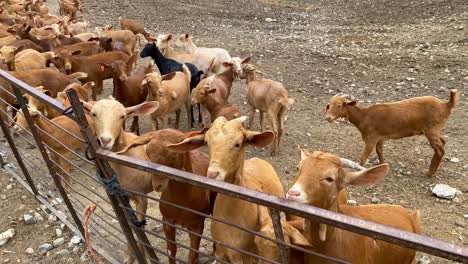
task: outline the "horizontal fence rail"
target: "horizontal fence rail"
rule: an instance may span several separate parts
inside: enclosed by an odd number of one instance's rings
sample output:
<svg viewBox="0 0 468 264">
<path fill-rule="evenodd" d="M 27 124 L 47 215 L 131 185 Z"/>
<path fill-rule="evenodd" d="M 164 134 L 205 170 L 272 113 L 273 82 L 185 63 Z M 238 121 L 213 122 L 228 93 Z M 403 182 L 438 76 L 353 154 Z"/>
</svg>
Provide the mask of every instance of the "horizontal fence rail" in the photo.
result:
<svg viewBox="0 0 468 264">
<path fill-rule="evenodd" d="M 67 107 L 0 69 L 0 78 L 4 78 L 14 89 L 6 93 L 17 98 L 31 131 L 14 138 L 8 133 L 9 128 L 7 124 L 15 119 L 7 117 L 7 112 L 0 113 L 1 127 L 25 179 L 18 177 L 19 181 L 33 193 L 41 203 L 50 206 L 43 194 L 45 186 L 62 197 L 66 205 L 59 208 L 73 218 L 74 223 L 70 222 L 54 207 L 51 211 L 61 218 L 75 233 L 83 238 L 83 217 L 74 212 L 84 210 L 87 204 L 95 203 L 99 209 L 90 223 L 89 233 L 93 247 L 111 263 L 119 263 L 127 255 L 135 259 L 139 263 L 167 263 L 167 258 L 177 263 L 186 263 L 185 258 L 179 254 L 174 258 L 166 249 L 166 243 L 174 245 L 180 250 L 197 253 L 201 257 L 215 260 L 219 263 L 229 263 L 201 249 L 194 249 L 180 241 L 168 240 L 163 232 L 157 230 L 157 226 L 170 227 L 187 234 L 199 237 L 204 244 L 211 245 L 220 245 L 266 263 L 289 263 L 287 249 L 292 248 L 337 263 L 350 263 L 345 261 L 327 256 L 286 243 L 281 228 L 280 213 L 283 212 L 310 219 L 356 233 L 462 263 L 468 263 L 468 248 L 418 234 L 411 233 L 387 226 L 344 215 L 231 184 L 215 180 L 166 166 L 114 153 L 100 148 L 87 122 L 75 92 L 71 91 L 67 93 L 73 107 Z M 191 185 L 270 208 L 275 235 L 272 239 L 254 230 L 249 230 L 212 216 L 161 199 L 153 195 L 126 190 L 131 196 L 146 200 L 153 204 L 166 204 L 202 217 L 209 221 L 218 221 L 254 235 L 277 243 L 281 257 L 281 262 L 270 260 L 242 249 L 234 248 L 210 237 L 206 232 L 199 234 L 188 229 L 169 222 L 154 212 L 138 212 L 123 197 L 102 188 L 100 178 L 93 175 L 97 173 L 108 180 L 115 174 L 109 163 L 119 164 L 131 168 L 165 177 L 169 179 Z M 80 125 L 82 138 L 65 131 L 68 136 L 86 143 L 87 147 L 79 151 L 71 149 L 45 131 L 35 125 L 29 113 L 27 104 L 20 98 L 22 93 L 26 93 L 71 118 Z M 65 149 L 72 158 L 65 157 L 43 141 L 42 137 L 48 137 Z M 51 154 L 63 160 L 64 158 L 74 173 L 65 171 L 57 161 L 51 158 Z M 138 214 L 148 221 L 147 226 L 140 226 L 131 218 Z M 29 144 L 38 148 L 40 152 L 25 153 L 23 144 Z M 42 114 L 39 114 L 42 119 L 59 129 L 64 129 Z M 39 160 L 44 168 L 27 159 Z M 64 187 L 70 187 L 71 193 L 65 194 Z M 64 178 L 72 179 L 73 184 L 68 184 Z M 89 187 L 90 182 L 101 188 Z M 0 98 L 4 103 L 6 98 Z M 93 157 L 93 162 L 87 159 Z M 51 177 L 44 177 L 44 173 Z"/>
</svg>

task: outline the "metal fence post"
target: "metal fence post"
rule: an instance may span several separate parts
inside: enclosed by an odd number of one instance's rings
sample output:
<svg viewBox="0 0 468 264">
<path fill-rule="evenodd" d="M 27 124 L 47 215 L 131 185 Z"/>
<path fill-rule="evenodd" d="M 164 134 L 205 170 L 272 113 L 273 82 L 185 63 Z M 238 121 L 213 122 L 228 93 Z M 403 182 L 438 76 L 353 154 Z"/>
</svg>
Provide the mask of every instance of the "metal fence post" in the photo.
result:
<svg viewBox="0 0 468 264">
<path fill-rule="evenodd" d="M 27 122 L 31 132 L 34 138 L 42 156 L 48 168 L 49 172 L 53 179 L 54 183 L 57 188 L 73 219 L 78 229 L 84 238 L 84 229 L 80 220 L 63 187 L 60 179 L 56 172 L 47 152 L 46 148 L 43 143 L 38 131 L 35 126 L 35 124 L 30 115 L 25 101 L 20 91 L 15 84 L 12 84 L 15 95 L 21 107 L 24 116 Z"/>
<path fill-rule="evenodd" d="M 120 205 L 123 204 L 121 197 L 109 194 L 106 190 L 107 194 L 118 219 L 122 229 L 127 239 L 139 262 L 140 263 L 146 263 L 144 256 L 144 252 L 140 252 L 140 251 L 134 237 L 128 220 L 129 218 L 128 211 L 123 209 Z M 73 111 L 82 133 L 89 145 L 89 149 L 92 155 L 95 156 L 95 152 L 99 147 L 93 132 L 89 127 L 87 120 L 79 99 L 75 90 L 71 89 L 67 91 L 67 92 Z M 150 243 L 144 231 L 134 228 L 133 230 L 139 239 L 143 242 L 147 252 L 151 259 L 151 263 L 159 263 L 159 260 Z M 113 174 L 113 170 L 107 161 L 96 158 L 95 162 L 97 167 L 102 173 L 103 176 L 108 179 L 112 178 Z"/>
<path fill-rule="evenodd" d="M 272 220 L 274 228 L 276 239 L 284 243 L 285 242 L 284 237 L 283 231 L 281 223 L 281 220 L 279 212 L 275 209 L 270 208 L 270 213 Z M 288 247 L 281 243 L 277 243 L 278 246 L 280 250 L 280 256 L 281 254 L 282 261 L 284 264 L 288 264 L 289 262 Z"/>
<path fill-rule="evenodd" d="M 34 195 L 36 196 L 39 194 L 37 190 L 33 180 L 30 175 L 17 148 L 15 143 L 11 136 L 10 131 L 1 114 L 0 115 L 0 125 L 4 135 L 20 167 Z"/>
</svg>

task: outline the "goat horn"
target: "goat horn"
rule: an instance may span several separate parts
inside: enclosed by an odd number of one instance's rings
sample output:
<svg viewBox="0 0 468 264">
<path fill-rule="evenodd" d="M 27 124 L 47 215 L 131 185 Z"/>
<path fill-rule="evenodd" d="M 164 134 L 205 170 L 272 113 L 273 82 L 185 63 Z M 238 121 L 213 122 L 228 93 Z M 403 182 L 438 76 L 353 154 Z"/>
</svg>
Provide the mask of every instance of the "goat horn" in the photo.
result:
<svg viewBox="0 0 468 264">
<path fill-rule="evenodd" d="M 347 168 L 349 168 L 357 170 L 365 170 L 365 168 L 361 166 L 357 163 L 350 160 L 344 158 L 340 158 L 342 166 L 342 167 Z"/>
</svg>

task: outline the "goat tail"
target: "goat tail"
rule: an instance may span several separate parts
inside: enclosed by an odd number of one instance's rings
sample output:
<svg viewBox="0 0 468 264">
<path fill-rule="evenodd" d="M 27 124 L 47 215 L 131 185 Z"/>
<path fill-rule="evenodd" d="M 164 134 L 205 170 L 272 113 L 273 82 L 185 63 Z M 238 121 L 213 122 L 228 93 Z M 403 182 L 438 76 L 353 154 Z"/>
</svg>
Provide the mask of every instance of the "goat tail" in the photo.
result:
<svg viewBox="0 0 468 264">
<path fill-rule="evenodd" d="M 132 148 L 147 144 L 152 139 L 155 132 L 156 131 L 154 131 L 141 136 L 140 136 L 131 141 L 130 144 L 125 147 L 121 150 L 115 153 L 120 154 L 121 154 L 127 151 Z"/>
<path fill-rule="evenodd" d="M 415 210 L 410 213 L 411 223 L 413 228 L 413 232 L 417 234 L 419 234 L 422 232 L 421 227 L 421 219 L 420 212 L 419 210 Z"/>
<path fill-rule="evenodd" d="M 67 76 L 69 76 L 74 80 L 76 81 L 82 79 L 87 78 L 88 76 L 88 74 L 83 72 L 75 72 L 77 73 L 73 73 L 69 75 Z"/>
<path fill-rule="evenodd" d="M 189 69 L 186 64 L 182 64 L 182 66 L 183 72 L 187 79 L 190 84 L 191 81 L 191 74 Z"/>
<path fill-rule="evenodd" d="M 456 89 L 452 89 L 454 90 L 450 90 L 450 98 L 448 102 L 447 101 L 447 106 L 451 109 L 457 108 L 458 105 L 460 100 L 460 92 Z"/>
<path fill-rule="evenodd" d="M 293 98 L 284 97 L 279 100 L 279 101 L 281 105 L 285 108 L 287 108 L 291 105 L 295 103 L 295 99 Z"/>
</svg>

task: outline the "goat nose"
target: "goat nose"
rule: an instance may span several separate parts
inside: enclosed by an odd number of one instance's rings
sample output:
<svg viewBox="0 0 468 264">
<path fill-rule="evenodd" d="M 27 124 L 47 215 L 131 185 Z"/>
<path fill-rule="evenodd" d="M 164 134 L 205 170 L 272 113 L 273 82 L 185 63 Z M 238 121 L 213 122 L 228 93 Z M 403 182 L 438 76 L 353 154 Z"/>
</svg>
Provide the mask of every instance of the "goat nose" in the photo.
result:
<svg viewBox="0 0 468 264">
<path fill-rule="evenodd" d="M 103 146 L 107 145 L 111 142 L 111 138 L 106 137 L 102 137 L 101 136 L 100 141 Z"/>
<path fill-rule="evenodd" d="M 65 64 L 65 69 L 67 70 L 71 70 L 71 65 L 69 64 Z"/>
<path fill-rule="evenodd" d="M 301 195 L 301 193 L 299 191 L 295 190 L 291 190 L 293 189 L 289 190 L 287 194 L 290 196 L 296 196 L 296 197 Z"/>
<path fill-rule="evenodd" d="M 219 171 L 208 171 L 207 175 L 208 177 L 209 178 L 214 179 L 218 177 L 220 173 Z"/>
</svg>

